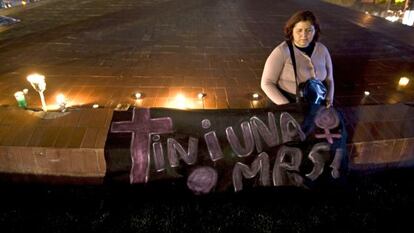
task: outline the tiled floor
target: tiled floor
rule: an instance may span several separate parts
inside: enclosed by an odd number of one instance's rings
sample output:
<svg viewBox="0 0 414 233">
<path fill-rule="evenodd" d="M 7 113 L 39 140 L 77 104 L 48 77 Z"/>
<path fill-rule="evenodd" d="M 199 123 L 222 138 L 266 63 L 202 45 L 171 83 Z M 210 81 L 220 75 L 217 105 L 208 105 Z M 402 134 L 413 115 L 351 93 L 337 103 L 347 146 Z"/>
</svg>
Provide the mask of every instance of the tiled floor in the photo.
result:
<svg viewBox="0 0 414 233">
<path fill-rule="evenodd" d="M 321 21 L 322 29 L 321 40 L 329 49 L 333 58 L 336 96 L 335 105 L 344 109 L 350 141 L 350 152 L 356 163 L 385 162 L 397 161 L 400 155 L 411 159 L 413 152 L 411 111 L 401 111 L 411 105 L 380 105 L 412 102 L 414 98 L 414 49 L 413 45 L 414 29 L 391 23 L 382 19 L 317 1 L 297 0 L 288 1 L 174 0 L 140 1 L 125 0 L 115 1 L 55 1 L 51 0 L 31 4 L 28 8 L 23 7 L 1 10 L 2 14 L 20 19 L 21 23 L 0 30 L 0 152 L 5 163 L 3 168 L 30 173 L 50 174 L 64 170 L 68 174 L 78 174 L 100 176 L 104 174 L 103 150 L 113 111 L 118 106 L 154 107 L 192 109 L 240 109 L 266 107 L 268 102 L 260 87 L 261 74 L 266 59 L 275 46 L 284 40 L 282 30 L 284 23 L 293 12 L 306 8 L 314 11 Z M 41 105 L 39 97 L 26 80 L 26 76 L 35 72 L 45 75 L 47 84 L 45 95 L 49 108 L 56 108 L 55 97 L 61 92 L 67 98 L 70 114 L 52 121 L 46 121 L 29 111 L 19 110 L 13 93 L 28 88 L 27 100 L 29 109 L 40 109 Z M 405 88 L 398 87 L 399 77 L 407 77 L 412 79 Z M 70 162 L 67 170 L 56 167 L 56 160 L 62 164 Z M 143 94 L 141 99 L 134 99 L 135 92 Z M 252 99 L 252 93 L 260 93 L 259 99 Z M 390 157 L 375 158 L 376 153 Z M 355 107 L 361 105 L 379 105 L 361 108 Z M 204 98 L 198 98 L 198 93 L 205 93 Z M 90 108 L 95 104 L 100 104 L 98 109 Z M 66 161 L 68 156 L 79 158 Z M 38 153 L 39 148 L 47 148 Z M 364 95 L 367 90 L 371 95 Z"/>
<path fill-rule="evenodd" d="M 334 62 L 336 86 L 336 104 L 343 105 L 393 103 L 413 100 L 414 93 L 411 82 L 404 90 L 397 90 L 398 79 L 402 76 L 413 77 L 414 69 L 414 49 L 410 40 L 414 36 L 414 32 L 401 25 L 392 25 L 384 20 L 316 1 L 215 1 L 199 0 L 193 1 L 136 1 L 122 0 L 113 2 L 109 1 L 48 1 L 37 6 L 33 3 L 29 9 L 21 8 L 4 10 L 0 13 L 19 18 L 22 22 L 0 33 L 0 105 L 17 106 L 12 93 L 29 88 L 28 101 L 29 107 L 40 107 L 40 101 L 37 94 L 25 79 L 29 73 L 38 72 L 46 76 L 47 83 L 46 98 L 48 104 L 53 105 L 57 94 L 64 93 L 72 105 L 89 105 L 97 103 L 104 107 L 113 108 L 121 103 L 144 107 L 167 107 L 216 109 L 223 108 L 259 108 L 265 106 L 265 98 L 252 102 L 251 94 L 257 92 L 263 95 L 260 86 L 261 73 L 265 60 L 274 47 L 283 40 L 282 26 L 291 13 L 305 7 L 315 12 L 320 19 L 323 33 L 321 40 L 329 48 Z M 143 93 L 143 100 L 135 101 L 131 96 L 138 91 Z M 203 100 L 196 98 L 199 91 L 207 94 Z M 370 91 L 371 95 L 364 98 L 363 91 Z M 396 39 L 395 33 L 408 40 Z"/>
</svg>

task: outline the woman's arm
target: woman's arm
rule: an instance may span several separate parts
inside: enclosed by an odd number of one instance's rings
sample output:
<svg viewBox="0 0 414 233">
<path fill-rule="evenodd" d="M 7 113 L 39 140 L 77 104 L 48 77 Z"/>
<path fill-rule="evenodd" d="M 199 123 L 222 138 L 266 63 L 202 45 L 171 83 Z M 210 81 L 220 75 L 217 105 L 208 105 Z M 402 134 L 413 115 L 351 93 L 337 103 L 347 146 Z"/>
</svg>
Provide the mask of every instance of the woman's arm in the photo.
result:
<svg viewBox="0 0 414 233">
<path fill-rule="evenodd" d="M 326 99 L 326 103 L 327 107 L 329 107 L 333 105 L 334 97 L 334 87 L 333 68 L 332 61 L 328 50 L 326 48 L 326 53 L 325 57 L 326 63 L 327 75 L 326 79 L 327 87 L 328 91 Z"/>
<path fill-rule="evenodd" d="M 272 52 L 267 59 L 264 68 L 261 80 L 261 88 L 265 93 L 271 100 L 274 104 L 280 105 L 289 103 L 288 99 L 278 90 L 277 85 L 281 71 L 282 71 L 285 62 L 285 58 L 279 46 L 272 51 Z"/>
</svg>

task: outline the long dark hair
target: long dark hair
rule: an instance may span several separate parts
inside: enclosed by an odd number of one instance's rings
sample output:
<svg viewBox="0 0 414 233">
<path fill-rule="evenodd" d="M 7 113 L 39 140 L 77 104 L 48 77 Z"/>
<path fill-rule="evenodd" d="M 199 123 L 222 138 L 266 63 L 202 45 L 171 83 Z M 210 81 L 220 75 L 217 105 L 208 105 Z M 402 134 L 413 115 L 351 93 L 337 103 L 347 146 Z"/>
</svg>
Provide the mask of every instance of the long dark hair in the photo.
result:
<svg viewBox="0 0 414 233">
<path fill-rule="evenodd" d="M 311 11 L 305 10 L 307 11 L 299 11 L 293 14 L 288 20 L 285 25 L 284 30 L 285 38 L 290 41 L 294 40 L 293 39 L 293 29 L 296 24 L 297 23 L 301 21 L 309 21 L 314 26 L 315 30 L 315 34 L 312 42 L 316 42 L 319 38 L 321 32 L 319 22 L 317 18 L 315 16 Z"/>
</svg>

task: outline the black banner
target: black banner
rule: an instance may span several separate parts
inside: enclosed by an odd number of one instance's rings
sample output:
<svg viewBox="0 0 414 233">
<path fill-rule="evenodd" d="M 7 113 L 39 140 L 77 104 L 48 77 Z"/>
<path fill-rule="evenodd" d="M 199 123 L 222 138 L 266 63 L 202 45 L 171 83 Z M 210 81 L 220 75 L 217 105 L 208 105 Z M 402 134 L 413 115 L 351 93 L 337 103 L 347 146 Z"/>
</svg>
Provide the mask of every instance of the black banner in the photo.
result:
<svg viewBox="0 0 414 233">
<path fill-rule="evenodd" d="M 107 167 L 106 179 L 113 181 L 126 181 L 132 183 L 145 183 L 157 180 L 181 181 L 191 191 L 198 194 L 229 190 L 239 191 L 247 187 L 262 186 L 278 186 L 291 185 L 305 187 L 323 177 L 328 177 L 334 180 L 340 177 L 346 169 L 346 153 L 344 145 L 347 136 L 339 113 L 333 108 L 319 107 L 312 116 L 308 111 L 306 118 L 293 106 L 280 109 L 212 110 L 196 110 L 188 111 L 169 109 L 155 109 L 136 108 L 123 112 L 115 112 L 105 148 Z"/>
</svg>

